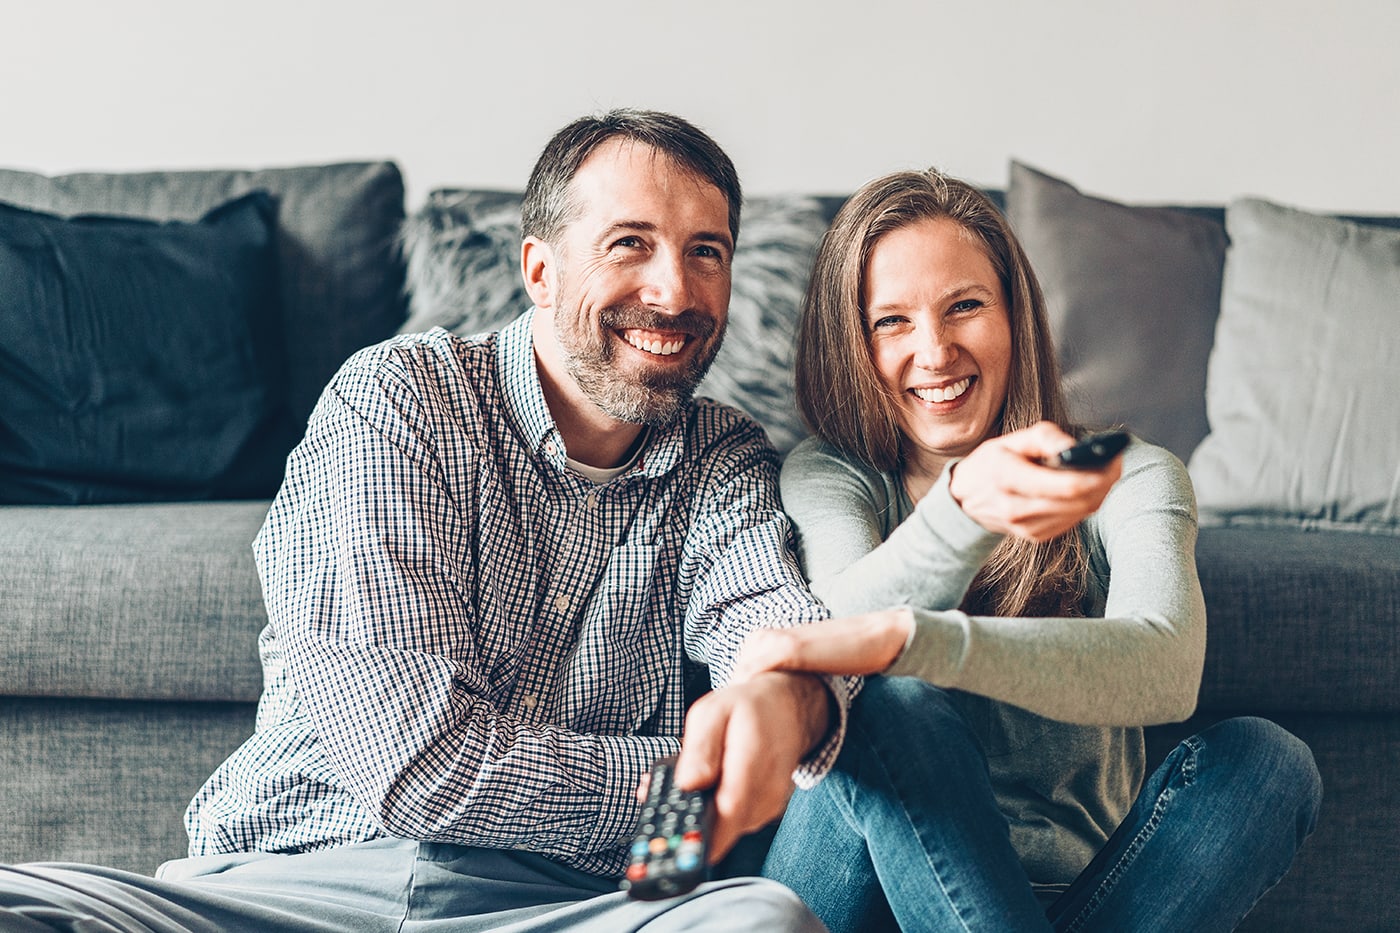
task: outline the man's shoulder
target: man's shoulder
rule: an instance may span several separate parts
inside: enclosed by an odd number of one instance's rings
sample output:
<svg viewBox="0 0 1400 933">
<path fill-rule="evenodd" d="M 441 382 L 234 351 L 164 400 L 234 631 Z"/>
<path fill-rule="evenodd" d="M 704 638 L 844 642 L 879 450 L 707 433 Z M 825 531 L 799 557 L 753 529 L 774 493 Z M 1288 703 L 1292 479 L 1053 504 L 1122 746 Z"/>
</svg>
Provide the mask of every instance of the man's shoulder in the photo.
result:
<svg viewBox="0 0 1400 933">
<path fill-rule="evenodd" d="M 692 448 L 701 452 L 735 448 L 752 448 L 777 456 L 776 452 L 763 426 L 751 416 L 737 407 L 706 397 L 695 397 L 685 409 L 686 429 L 694 443 Z"/>
<path fill-rule="evenodd" d="M 342 372 L 400 372 L 405 374 L 428 373 L 489 366 L 495 358 L 498 333 L 492 332 L 465 337 L 440 328 L 434 328 L 428 331 L 400 334 L 359 350 L 348 359 L 342 368 Z"/>
</svg>

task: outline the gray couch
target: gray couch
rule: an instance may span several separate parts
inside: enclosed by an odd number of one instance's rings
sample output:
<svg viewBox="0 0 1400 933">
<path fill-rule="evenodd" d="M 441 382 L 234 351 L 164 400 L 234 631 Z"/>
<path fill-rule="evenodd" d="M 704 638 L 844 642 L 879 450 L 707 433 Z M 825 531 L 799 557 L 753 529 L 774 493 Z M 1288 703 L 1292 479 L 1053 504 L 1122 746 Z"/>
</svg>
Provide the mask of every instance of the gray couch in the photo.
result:
<svg viewBox="0 0 1400 933">
<path fill-rule="evenodd" d="M 269 505 L 255 500 L 0 507 L 0 734 L 0 861 L 67 860 L 102 863 L 147 872 L 185 850 L 182 809 L 203 779 L 250 733 L 262 679 L 254 640 L 266 619 L 249 545 Z M 1400 857 L 1400 537 L 1331 525 L 1233 521 L 1227 514 L 1202 531 L 1197 556 L 1209 613 L 1208 657 L 1198 714 L 1188 723 L 1149 729 L 1150 753 L 1157 758 L 1186 733 L 1220 717 L 1250 712 L 1273 718 L 1309 742 L 1327 788 L 1320 824 L 1289 875 L 1245 922 L 1250 930 L 1391 930 L 1400 928 L 1400 910 L 1390 896 Z M 0 171 L 0 200 L 64 214 L 94 211 L 195 218 L 221 200 L 257 187 L 280 197 L 278 221 L 286 344 L 293 363 L 287 403 L 303 420 L 320 388 L 346 355 L 397 330 L 444 323 L 471 329 L 518 306 L 510 285 L 488 293 L 500 306 L 471 320 L 443 320 L 467 284 L 461 269 L 495 269 L 488 255 L 460 264 L 473 249 L 512 248 L 499 223 L 512 209 L 512 194 L 436 191 L 406 227 L 414 306 L 404 305 L 405 268 L 395 244 L 403 218 L 403 185 L 394 166 L 380 163 L 265 171 L 47 178 Z M 736 271 L 734 326 L 790 334 L 790 314 L 801 291 L 803 263 L 840 198 L 755 204 L 740 248 L 755 255 Z M 771 371 L 755 384 L 755 363 L 736 356 L 729 347 L 709 390 L 777 418 L 788 407 Z M 1225 213 L 1217 208 L 1180 213 L 1220 225 Z M 773 421 L 774 438 L 792 440 L 793 427 Z M 762 255 L 764 245 L 787 253 L 781 261 Z M 1107 420 L 1136 420 L 1110 411 Z"/>
</svg>

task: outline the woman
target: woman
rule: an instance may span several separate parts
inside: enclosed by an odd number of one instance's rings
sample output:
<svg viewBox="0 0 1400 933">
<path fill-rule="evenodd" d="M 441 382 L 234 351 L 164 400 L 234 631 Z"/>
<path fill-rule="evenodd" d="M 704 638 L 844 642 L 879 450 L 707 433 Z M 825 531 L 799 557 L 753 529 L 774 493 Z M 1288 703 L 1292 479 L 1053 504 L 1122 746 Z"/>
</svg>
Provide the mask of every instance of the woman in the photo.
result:
<svg viewBox="0 0 1400 933">
<path fill-rule="evenodd" d="M 834 614 L 861 617 L 751 636 L 740 663 L 740 677 L 770 668 L 903 676 L 871 677 L 854 708 L 839 765 L 820 786 L 794 795 L 764 869 L 802 895 L 835 933 L 898 925 L 907 930 L 1229 930 L 1282 875 L 1314 823 L 1321 785 L 1307 747 L 1274 724 L 1255 719 L 1227 720 L 1184 742 L 1145 783 L 1142 726 L 1185 719 L 1194 708 L 1204 654 L 1205 610 L 1194 563 L 1196 524 L 1193 491 L 1182 464 L 1164 450 L 1136 440 L 1106 467 L 1084 471 L 1051 468 L 1044 461 L 1072 443 L 1042 299 L 1026 257 L 996 208 L 974 187 L 931 171 L 890 175 L 866 185 L 841 210 L 820 247 L 799 328 L 796 370 L 799 405 L 815 436 L 793 451 L 782 472 L 783 500 L 797 527 L 804 570 Z"/>
</svg>

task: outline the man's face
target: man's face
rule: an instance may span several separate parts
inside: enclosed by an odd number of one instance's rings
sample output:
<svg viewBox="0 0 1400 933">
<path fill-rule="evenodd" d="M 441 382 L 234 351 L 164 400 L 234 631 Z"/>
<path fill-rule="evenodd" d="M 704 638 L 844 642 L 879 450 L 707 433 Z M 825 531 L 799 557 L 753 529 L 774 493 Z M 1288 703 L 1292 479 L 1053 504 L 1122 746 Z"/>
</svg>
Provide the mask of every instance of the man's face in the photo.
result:
<svg viewBox="0 0 1400 933">
<path fill-rule="evenodd" d="M 550 301 L 559 361 L 588 399 L 613 420 L 644 424 L 667 424 L 690 398 L 719 349 L 727 319 L 733 243 L 728 231 L 728 203 L 720 189 L 648 146 L 627 139 L 605 142 L 586 159 L 571 183 L 572 218 L 552 248 L 554 264 Z"/>
</svg>

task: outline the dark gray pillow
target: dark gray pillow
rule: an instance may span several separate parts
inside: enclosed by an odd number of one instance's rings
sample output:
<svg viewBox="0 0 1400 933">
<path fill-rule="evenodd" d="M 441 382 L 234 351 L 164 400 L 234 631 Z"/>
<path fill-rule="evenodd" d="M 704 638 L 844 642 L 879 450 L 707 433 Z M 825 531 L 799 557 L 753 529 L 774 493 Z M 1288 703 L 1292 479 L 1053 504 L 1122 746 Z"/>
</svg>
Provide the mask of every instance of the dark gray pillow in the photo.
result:
<svg viewBox="0 0 1400 933">
<path fill-rule="evenodd" d="M 1208 431 L 1205 404 L 1206 369 L 1219 307 L 1221 279 L 1227 240 L 1223 227 L 1213 219 L 1168 207 L 1137 207 L 1085 195 L 1066 182 L 1013 161 L 1007 195 L 1007 215 L 1042 284 L 1074 418 L 1086 424 L 1124 423 L 1145 439 L 1164 446 L 1185 461 Z"/>
<path fill-rule="evenodd" d="M 288 406 L 294 418 L 303 422 L 335 370 L 354 351 L 392 335 L 404 319 L 403 267 L 394 243 L 404 216 L 404 186 L 398 168 L 388 161 L 269 169 L 257 171 L 223 170 L 104 174 L 86 173 L 53 177 L 0 169 L 0 199 L 20 206 L 67 216 L 86 213 L 133 216 L 161 220 L 195 221 L 216 206 L 254 190 L 266 191 L 278 202 L 276 240 L 280 282 L 283 340 L 290 367 L 287 390 Z"/>
<path fill-rule="evenodd" d="M 803 197 L 760 197 L 747 200 L 734 265 L 727 335 L 721 351 L 698 393 L 741 408 L 761 423 L 780 452 L 785 452 L 806 434 L 796 408 L 792 372 L 795 327 L 814 253 L 827 224 L 819 200 Z M 439 326 L 464 335 L 496 329 L 530 306 L 520 275 L 520 194 L 443 188 L 432 192 L 404 226 L 403 245 L 407 260 L 410 315 L 402 330 L 410 333 Z"/>
<path fill-rule="evenodd" d="M 215 209 L 196 224 L 89 215 L 70 219 L 0 204 L 0 503 L 53 504 L 272 497 L 281 481 L 285 458 L 300 432 L 285 411 L 285 364 L 279 324 L 273 202 L 264 192 L 254 192 Z"/>
</svg>

